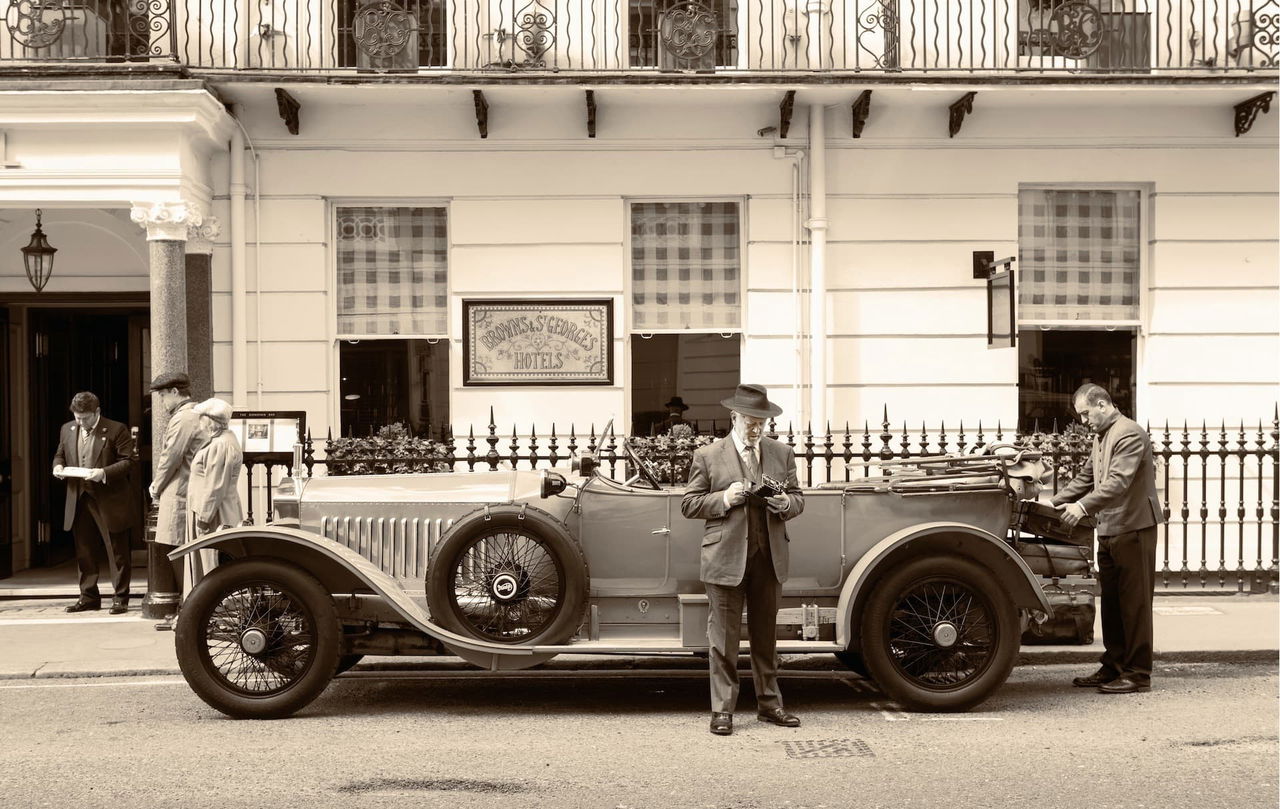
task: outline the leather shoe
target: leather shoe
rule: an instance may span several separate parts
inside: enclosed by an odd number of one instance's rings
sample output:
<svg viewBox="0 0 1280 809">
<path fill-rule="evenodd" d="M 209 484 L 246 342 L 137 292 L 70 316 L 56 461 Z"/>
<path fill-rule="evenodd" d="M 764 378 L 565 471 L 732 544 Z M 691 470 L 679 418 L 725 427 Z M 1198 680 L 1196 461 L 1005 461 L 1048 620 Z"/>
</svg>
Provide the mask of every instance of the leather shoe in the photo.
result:
<svg viewBox="0 0 1280 809">
<path fill-rule="evenodd" d="M 758 712 L 757 717 L 759 721 L 768 722 L 779 726 L 792 728 L 800 726 L 801 722 L 799 718 L 779 707 Z"/>
<path fill-rule="evenodd" d="M 128 609 L 128 601 L 120 599 L 113 600 L 109 613 L 114 615 L 126 613 Z"/>
<path fill-rule="evenodd" d="M 711 716 L 710 727 L 710 732 L 717 735 L 731 735 L 733 731 L 733 717 L 732 713 L 724 712 L 713 712 Z"/>
<path fill-rule="evenodd" d="M 1110 694 L 1117 694 L 1136 693 L 1140 691 L 1146 691 L 1150 689 L 1150 682 L 1141 682 L 1130 676 L 1120 676 L 1107 683 L 1100 685 L 1097 690 L 1101 693 Z"/>
<path fill-rule="evenodd" d="M 86 611 L 95 611 L 101 608 L 100 602 L 90 601 L 82 599 L 65 608 L 66 613 L 76 613 Z"/>
<path fill-rule="evenodd" d="M 1118 675 L 1104 668 L 1100 668 L 1092 674 L 1087 676 L 1076 677 L 1072 681 L 1072 685 L 1076 687 L 1091 687 L 1095 688 L 1116 679 Z"/>
</svg>

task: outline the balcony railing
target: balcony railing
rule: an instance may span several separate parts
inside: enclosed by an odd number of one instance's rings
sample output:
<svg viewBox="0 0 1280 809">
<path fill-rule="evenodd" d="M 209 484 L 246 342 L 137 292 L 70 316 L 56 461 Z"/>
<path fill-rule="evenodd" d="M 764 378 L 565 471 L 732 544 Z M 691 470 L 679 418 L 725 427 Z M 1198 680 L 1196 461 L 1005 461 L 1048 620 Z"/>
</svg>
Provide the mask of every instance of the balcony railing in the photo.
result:
<svg viewBox="0 0 1280 809">
<path fill-rule="evenodd" d="M 1275 71 L 1280 63 L 1280 0 L 752 0 L 4 0 L 6 35 L 0 36 L 0 62 L 166 60 L 206 70 L 402 73 L 511 71 L 752 73 L 783 71 L 1144 73 L 1162 71 Z"/>
</svg>

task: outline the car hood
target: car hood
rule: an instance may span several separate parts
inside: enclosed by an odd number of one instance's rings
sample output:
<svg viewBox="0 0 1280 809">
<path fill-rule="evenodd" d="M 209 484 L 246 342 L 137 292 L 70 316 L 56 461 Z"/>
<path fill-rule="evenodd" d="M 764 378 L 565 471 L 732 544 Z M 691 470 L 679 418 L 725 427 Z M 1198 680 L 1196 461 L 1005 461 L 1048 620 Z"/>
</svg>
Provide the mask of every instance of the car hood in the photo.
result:
<svg viewBox="0 0 1280 809">
<path fill-rule="evenodd" d="M 493 472 L 480 472 L 314 477 L 306 481 L 301 500 L 310 506 L 328 503 L 410 503 L 435 502 L 466 503 L 496 503 L 540 499 L 541 472 L 530 470 L 502 470 Z"/>
</svg>

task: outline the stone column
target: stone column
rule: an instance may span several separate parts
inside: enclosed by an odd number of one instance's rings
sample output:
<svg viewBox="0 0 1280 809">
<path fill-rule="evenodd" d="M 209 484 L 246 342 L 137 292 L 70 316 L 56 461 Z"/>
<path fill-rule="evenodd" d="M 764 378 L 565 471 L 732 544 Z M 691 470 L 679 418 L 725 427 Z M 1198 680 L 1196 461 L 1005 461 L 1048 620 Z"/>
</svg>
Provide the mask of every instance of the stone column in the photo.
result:
<svg viewBox="0 0 1280 809">
<path fill-rule="evenodd" d="M 209 398 L 214 392 L 212 349 L 211 259 L 214 242 L 221 232 L 220 222 L 214 217 L 205 217 L 201 224 L 189 226 L 185 254 L 187 361 L 186 369 L 192 381 L 192 397 L 198 401 Z"/>
<path fill-rule="evenodd" d="M 131 210 L 131 220 L 146 229 L 150 255 L 150 292 L 151 376 L 166 372 L 187 371 L 186 265 L 185 250 L 189 227 L 199 227 L 203 220 L 202 214 L 187 202 L 136 203 Z M 147 618 L 162 618 L 176 613 L 181 593 L 181 583 L 176 580 L 166 554 L 167 547 L 154 543 L 156 506 L 153 502 L 148 518 L 148 591 L 142 603 L 142 615 Z M 152 410 L 152 472 L 154 476 L 169 415 L 153 395 Z"/>
</svg>

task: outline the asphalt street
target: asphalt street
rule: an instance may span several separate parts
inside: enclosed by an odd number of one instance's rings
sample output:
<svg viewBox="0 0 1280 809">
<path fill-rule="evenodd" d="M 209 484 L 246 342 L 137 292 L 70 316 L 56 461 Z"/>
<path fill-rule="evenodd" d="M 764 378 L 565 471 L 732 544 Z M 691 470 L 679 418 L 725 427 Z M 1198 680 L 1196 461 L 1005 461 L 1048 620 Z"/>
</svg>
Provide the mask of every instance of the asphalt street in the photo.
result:
<svg viewBox="0 0 1280 809">
<path fill-rule="evenodd" d="M 800 729 L 783 729 L 755 722 L 749 679 L 744 685 L 736 734 L 725 739 L 706 732 L 706 678 L 701 671 L 516 673 L 354 672 L 337 679 L 314 704 L 292 719 L 269 722 L 231 721 L 200 702 L 177 676 L 0 681 L 0 789 L 7 807 L 550 807 L 570 809 L 841 809 L 848 807 L 1159 807 L 1277 807 L 1277 666 L 1273 663 L 1174 663 L 1158 664 L 1151 693 L 1109 697 L 1068 685 L 1081 666 L 1021 665 L 991 700 L 967 714 L 905 714 L 864 681 L 843 672 L 796 671 L 782 681 L 788 705 L 805 719 Z"/>
</svg>

